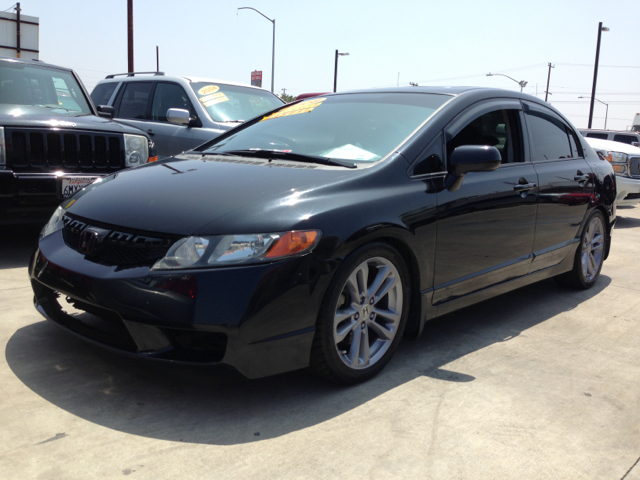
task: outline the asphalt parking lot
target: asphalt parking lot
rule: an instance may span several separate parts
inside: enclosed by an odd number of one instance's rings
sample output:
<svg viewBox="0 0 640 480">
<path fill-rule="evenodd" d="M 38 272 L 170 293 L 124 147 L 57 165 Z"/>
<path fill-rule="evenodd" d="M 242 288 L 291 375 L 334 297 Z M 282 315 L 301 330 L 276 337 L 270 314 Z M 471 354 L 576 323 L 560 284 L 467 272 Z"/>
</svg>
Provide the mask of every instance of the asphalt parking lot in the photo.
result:
<svg viewBox="0 0 640 480">
<path fill-rule="evenodd" d="M 38 230 L 24 228 L 0 231 L 0 347 L 5 351 L 0 361 L 0 479 L 175 478 L 285 478 L 584 479 L 640 480 L 640 267 L 636 258 L 640 242 L 640 208 L 620 209 L 611 251 L 598 284 L 591 291 L 565 291 L 550 280 L 515 291 L 432 322 L 419 341 L 405 341 L 389 366 L 371 382 L 348 388 L 335 387 L 300 371 L 252 382 L 218 369 L 176 366 L 120 357 L 82 342 L 44 321 L 32 306 L 32 293 L 25 270 Z"/>
</svg>

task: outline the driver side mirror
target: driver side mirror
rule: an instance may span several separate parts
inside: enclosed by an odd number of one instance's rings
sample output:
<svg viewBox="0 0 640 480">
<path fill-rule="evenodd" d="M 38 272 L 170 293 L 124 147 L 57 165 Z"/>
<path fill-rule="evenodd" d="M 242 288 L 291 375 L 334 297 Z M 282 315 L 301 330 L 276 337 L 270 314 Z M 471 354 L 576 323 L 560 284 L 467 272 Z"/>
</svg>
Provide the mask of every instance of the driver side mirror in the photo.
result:
<svg viewBox="0 0 640 480">
<path fill-rule="evenodd" d="M 179 125 L 183 125 L 187 126 L 190 122 L 190 115 L 189 111 L 183 109 L 173 108 L 169 108 L 166 113 L 166 117 L 169 122 Z"/>
<path fill-rule="evenodd" d="M 501 163 L 501 155 L 497 148 L 493 146 L 471 145 L 463 145 L 454 149 L 448 162 L 448 174 L 445 180 L 445 187 L 450 191 L 457 191 L 462 184 L 463 179 L 466 174 L 472 172 L 485 172 L 497 170 Z"/>
<path fill-rule="evenodd" d="M 98 105 L 96 108 L 98 115 L 99 116 L 105 118 L 111 119 L 114 118 L 115 114 L 115 108 L 111 106 L 102 105 Z"/>
</svg>

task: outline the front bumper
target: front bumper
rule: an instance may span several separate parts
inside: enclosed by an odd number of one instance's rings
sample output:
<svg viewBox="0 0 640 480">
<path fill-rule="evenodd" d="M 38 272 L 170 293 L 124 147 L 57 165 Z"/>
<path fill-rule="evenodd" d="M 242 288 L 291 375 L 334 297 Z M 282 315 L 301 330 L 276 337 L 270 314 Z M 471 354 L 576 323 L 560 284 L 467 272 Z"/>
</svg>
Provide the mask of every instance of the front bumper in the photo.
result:
<svg viewBox="0 0 640 480">
<path fill-rule="evenodd" d="M 147 266 L 122 270 L 94 263 L 85 259 L 83 255 L 67 247 L 59 231 L 41 240 L 31 260 L 29 271 L 33 289 L 36 309 L 51 322 L 85 339 L 126 354 L 171 361 L 210 364 L 222 363 L 233 367 L 250 379 L 308 367 L 316 319 L 324 293 L 334 269 L 331 262 L 321 261 L 312 254 L 271 264 L 175 272 L 152 272 Z M 74 314 L 69 302 L 78 310 Z"/>
<path fill-rule="evenodd" d="M 0 170 L 0 223 L 45 223 L 63 198 L 61 188 L 61 175 L 53 172 L 37 173 L 18 173 L 8 169 Z M 74 176 L 98 178 L 103 175 L 71 174 L 63 176 L 67 178 Z"/>
<path fill-rule="evenodd" d="M 616 176 L 617 195 L 616 200 L 618 206 L 633 206 L 640 203 L 640 179 L 636 179 L 622 176 Z"/>
</svg>

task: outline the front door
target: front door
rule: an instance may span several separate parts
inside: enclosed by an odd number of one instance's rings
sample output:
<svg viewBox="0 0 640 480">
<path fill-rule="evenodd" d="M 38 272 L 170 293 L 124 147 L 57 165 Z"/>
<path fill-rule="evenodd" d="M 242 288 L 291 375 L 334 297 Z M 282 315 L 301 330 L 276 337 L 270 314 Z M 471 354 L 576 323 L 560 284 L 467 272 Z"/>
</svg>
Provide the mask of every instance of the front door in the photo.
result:
<svg viewBox="0 0 640 480">
<path fill-rule="evenodd" d="M 521 104 L 517 101 L 502 100 L 478 104 L 456 118 L 445 131 L 447 156 L 457 147 L 463 145 L 488 145 L 497 147 L 502 157 L 502 164 L 496 171 L 468 173 L 459 190 L 451 192 L 445 189 L 437 193 L 438 219 L 433 304 L 441 304 L 490 286 L 527 274 L 531 263 L 536 217 L 537 177 L 534 167 L 528 160 L 523 137 Z"/>
</svg>

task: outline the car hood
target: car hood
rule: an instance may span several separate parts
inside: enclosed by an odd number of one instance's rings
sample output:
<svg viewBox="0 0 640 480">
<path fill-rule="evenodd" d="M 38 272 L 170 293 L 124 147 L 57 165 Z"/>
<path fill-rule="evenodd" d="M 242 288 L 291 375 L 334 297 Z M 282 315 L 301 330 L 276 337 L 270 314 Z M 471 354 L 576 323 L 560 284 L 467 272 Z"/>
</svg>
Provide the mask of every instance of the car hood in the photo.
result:
<svg viewBox="0 0 640 480">
<path fill-rule="evenodd" d="M 585 137 L 585 139 L 593 149 L 594 148 L 624 153 L 631 156 L 640 156 L 640 148 L 630 145 L 625 143 L 607 140 L 600 139 L 589 137 Z"/>
<path fill-rule="evenodd" d="M 182 157 L 119 172 L 91 185 L 74 196 L 67 212 L 98 222 L 152 232 L 184 235 L 201 234 L 249 233 L 259 225 L 264 226 L 265 215 L 274 220 L 270 225 L 290 225 L 288 218 L 294 211 L 293 207 L 303 201 L 319 189 L 330 187 L 342 181 L 355 179 L 361 172 L 343 168 L 287 161 L 272 161 L 240 157 L 201 155 L 181 155 Z M 233 225 L 233 232 L 225 231 L 225 226 Z M 230 218 L 230 222 L 214 220 Z"/>
<path fill-rule="evenodd" d="M 89 114 L 73 115 L 70 114 L 56 115 L 54 109 L 46 109 L 42 107 L 26 106 L 22 105 L 8 111 L 4 109 L 0 110 L 0 126 L 9 127 L 36 128 L 57 128 L 71 130 L 85 130 L 115 133 L 128 133 L 133 134 L 146 135 L 139 129 L 118 123 L 108 119 Z"/>
</svg>

